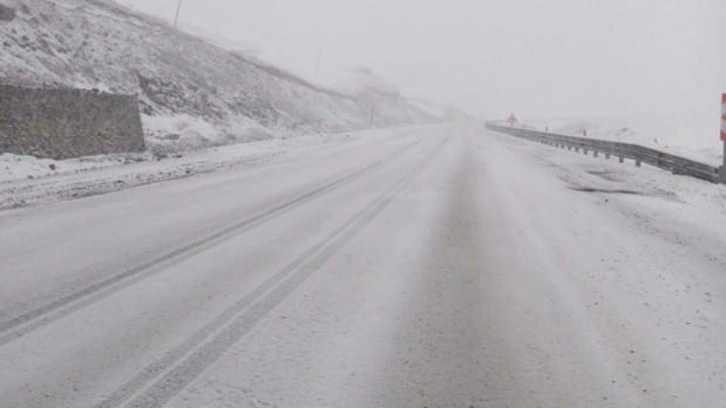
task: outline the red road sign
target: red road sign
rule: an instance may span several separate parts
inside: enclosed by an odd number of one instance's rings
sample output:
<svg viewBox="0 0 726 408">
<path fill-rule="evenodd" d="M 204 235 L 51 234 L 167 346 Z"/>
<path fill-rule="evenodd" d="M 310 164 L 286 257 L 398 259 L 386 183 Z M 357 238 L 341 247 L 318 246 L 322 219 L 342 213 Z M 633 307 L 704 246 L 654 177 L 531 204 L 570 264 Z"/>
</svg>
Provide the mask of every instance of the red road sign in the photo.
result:
<svg viewBox="0 0 726 408">
<path fill-rule="evenodd" d="M 726 142 L 726 94 L 722 94 L 722 100 L 721 121 L 721 129 L 720 133 L 721 139 L 722 141 Z"/>
</svg>

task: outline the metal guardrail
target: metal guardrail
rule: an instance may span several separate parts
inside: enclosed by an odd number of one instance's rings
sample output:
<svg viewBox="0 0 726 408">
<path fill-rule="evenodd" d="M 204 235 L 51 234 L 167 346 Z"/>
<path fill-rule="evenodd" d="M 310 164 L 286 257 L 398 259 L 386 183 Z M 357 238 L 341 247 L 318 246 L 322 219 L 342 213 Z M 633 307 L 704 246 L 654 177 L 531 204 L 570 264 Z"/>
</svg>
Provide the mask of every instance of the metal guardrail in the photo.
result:
<svg viewBox="0 0 726 408">
<path fill-rule="evenodd" d="M 626 159 L 633 160 L 638 168 L 643 163 L 680 175 L 684 175 L 716 183 L 720 182 L 719 175 L 720 168 L 705 164 L 700 162 L 635 144 L 610 141 L 581 137 L 563 135 L 529 129 L 506 126 L 492 122 L 485 123 L 486 129 L 525 139 L 570 150 L 582 151 L 586 154 L 591 151 L 595 157 L 602 153 L 607 159 L 611 156 L 618 157 L 621 163 Z"/>
</svg>

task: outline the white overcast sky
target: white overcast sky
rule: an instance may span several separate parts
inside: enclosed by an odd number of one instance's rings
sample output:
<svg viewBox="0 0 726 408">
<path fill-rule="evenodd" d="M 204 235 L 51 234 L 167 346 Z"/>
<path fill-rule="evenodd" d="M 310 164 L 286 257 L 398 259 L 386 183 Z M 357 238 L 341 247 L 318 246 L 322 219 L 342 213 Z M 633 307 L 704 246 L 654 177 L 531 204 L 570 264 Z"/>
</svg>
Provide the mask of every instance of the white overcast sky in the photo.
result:
<svg viewBox="0 0 726 408">
<path fill-rule="evenodd" d="M 726 0 L 184 0 L 180 21 L 185 26 L 201 29 L 260 51 L 259 57 L 320 83 L 335 83 L 346 68 L 366 66 L 401 88 L 405 94 L 457 105 L 477 115 L 500 115 L 509 111 L 531 116 L 552 116 L 704 113 L 718 115 L 719 93 L 726 90 Z M 137 9 L 171 21 L 178 0 L 117 0 Z M 322 56 L 317 79 L 315 66 L 319 49 Z"/>
</svg>

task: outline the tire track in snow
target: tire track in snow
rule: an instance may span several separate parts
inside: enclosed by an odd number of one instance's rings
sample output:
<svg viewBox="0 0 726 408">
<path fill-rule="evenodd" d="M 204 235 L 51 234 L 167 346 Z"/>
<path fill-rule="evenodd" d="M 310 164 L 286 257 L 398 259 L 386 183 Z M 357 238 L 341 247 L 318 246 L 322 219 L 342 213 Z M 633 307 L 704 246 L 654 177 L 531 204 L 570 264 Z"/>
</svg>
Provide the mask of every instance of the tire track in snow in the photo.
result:
<svg viewBox="0 0 726 408">
<path fill-rule="evenodd" d="M 356 180 L 375 168 L 381 166 L 408 151 L 420 143 L 421 138 L 406 145 L 383 158 L 296 197 L 276 205 L 272 208 L 240 221 L 197 240 L 191 242 L 138 265 L 57 299 L 37 308 L 0 323 L 0 346 L 13 341 L 35 330 L 96 302 L 131 285 L 157 273 L 172 265 L 189 258 L 213 246 L 274 219 L 302 205 Z"/>
<path fill-rule="evenodd" d="M 399 193 L 436 157 L 449 137 L 436 146 L 435 150 L 344 224 L 290 263 L 191 336 L 140 372 L 94 408 L 117 408 L 123 406 L 130 408 L 154 408 L 163 406 L 217 360 L 243 337 L 253 329 L 255 325 L 329 260 L 394 200 Z"/>
</svg>

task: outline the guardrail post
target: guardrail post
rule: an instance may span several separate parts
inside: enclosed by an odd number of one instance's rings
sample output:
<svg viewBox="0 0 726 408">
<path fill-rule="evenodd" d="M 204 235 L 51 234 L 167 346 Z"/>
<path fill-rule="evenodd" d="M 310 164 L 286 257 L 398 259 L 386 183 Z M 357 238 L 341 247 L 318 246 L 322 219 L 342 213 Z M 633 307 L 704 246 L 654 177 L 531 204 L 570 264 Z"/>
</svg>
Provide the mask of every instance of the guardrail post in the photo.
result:
<svg viewBox="0 0 726 408">
<path fill-rule="evenodd" d="M 642 164 L 640 160 L 636 160 L 635 163 L 636 167 L 641 167 Z"/>
<path fill-rule="evenodd" d="M 597 158 L 599 154 L 600 153 L 596 150 L 594 150 L 593 153 L 593 157 Z"/>
<path fill-rule="evenodd" d="M 605 158 L 608 159 L 610 159 L 611 154 L 608 152 L 605 153 Z"/>
<path fill-rule="evenodd" d="M 620 163 L 624 163 L 624 158 L 623 156 L 619 156 L 619 161 Z"/>
</svg>

